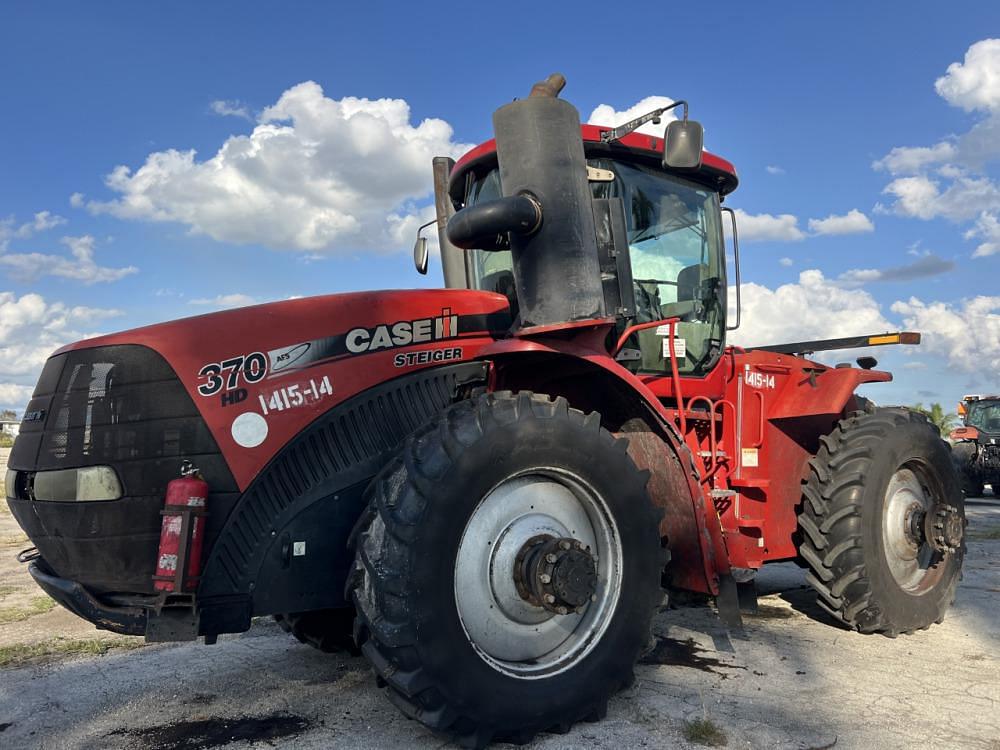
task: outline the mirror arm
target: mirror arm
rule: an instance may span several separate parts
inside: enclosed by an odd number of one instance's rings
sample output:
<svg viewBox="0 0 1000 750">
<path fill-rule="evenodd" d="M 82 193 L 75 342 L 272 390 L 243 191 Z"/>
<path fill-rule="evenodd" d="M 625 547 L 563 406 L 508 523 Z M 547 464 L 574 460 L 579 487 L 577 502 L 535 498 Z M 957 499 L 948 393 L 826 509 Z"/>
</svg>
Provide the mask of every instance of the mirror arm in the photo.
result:
<svg viewBox="0 0 1000 750">
<path fill-rule="evenodd" d="M 730 331 L 738 329 L 740 325 L 741 315 L 741 277 L 738 236 L 735 212 L 732 208 L 724 207 L 720 210 L 730 215 L 734 245 L 734 260 L 736 275 L 735 283 L 737 308 L 736 313 L 736 320 L 735 324 L 731 326 L 727 326 L 727 330 Z"/>
<path fill-rule="evenodd" d="M 688 120 L 688 102 L 685 100 L 678 100 L 670 105 L 663 107 L 641 116 L 607 131 L 601 132 L 601 143 L 610 143 L 619 140 L 648 122 L 652 121 L 657 125 L 662 114 L 670 110 L 679 106 L 683 106 L 683 120 Z"/>
</svg>

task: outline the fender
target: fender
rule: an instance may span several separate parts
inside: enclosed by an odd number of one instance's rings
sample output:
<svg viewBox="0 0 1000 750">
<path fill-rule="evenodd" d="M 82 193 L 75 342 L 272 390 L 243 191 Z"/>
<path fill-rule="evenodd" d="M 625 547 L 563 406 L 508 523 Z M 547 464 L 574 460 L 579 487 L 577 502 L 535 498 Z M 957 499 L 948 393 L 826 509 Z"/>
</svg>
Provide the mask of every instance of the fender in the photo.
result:
<svg viewBox="0 0 1000 750">
<path fill-rule="evenodd" d="M 423 369 L 378 385 L 342 402 L 323 414 L 278 452 L 239 498 L 206 561 L 198 597 L 201 613 L 200 635 L 246 631 L 252 616 L 344 606 L 344 584 L 354 558 L 348 546 L 348 536 L 364 508 L 366 486 L 403 439 L 451 403 L 487 384 L 488 362 L 476 361 Z"/>
<path fill-rule="evenodd" d="M 533 389 L 554 395 L 563 395 L 577 408 L 601 411 L 608 429 L 629 439 L 629 452 L 639 468 L 649 470 L 652 475 L 649 486 L 652 499 L 666 510 L 660 534 L 666 536 L 674 553 L 670 570 L 672 582 L 685 588 L 715 595 L 719 594 L 719 577 L 730 573 L 729 559 L 719 518 L 705 501 L 693 456 L 660 402 L 647 385 L 609 356 L 603 345 L 610 328 L 606 323 L 584 328 L 571 339 L 541 333 L 501 340 L 487 345 L 479 354 L 494 363 L 490 389 Z M 641 419 L 646 427 L 636 427 L 635 417 Z"/>
</svg>

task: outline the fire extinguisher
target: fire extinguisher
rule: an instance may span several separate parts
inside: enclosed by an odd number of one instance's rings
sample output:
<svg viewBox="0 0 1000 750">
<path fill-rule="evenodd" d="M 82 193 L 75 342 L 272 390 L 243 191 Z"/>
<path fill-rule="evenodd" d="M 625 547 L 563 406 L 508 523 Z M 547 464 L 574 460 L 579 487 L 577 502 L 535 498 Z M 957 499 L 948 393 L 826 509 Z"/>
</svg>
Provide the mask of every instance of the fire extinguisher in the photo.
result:
<svg viewBox="0 0 1000 750">
<path fill-rule="evenodd" d="M 154 580 L 154 588 L 159 591 L 169 592 L 190 591 L 196 589 L 200 573 L 204 531 L 207 513 L 206 503 L 209 487 L 197 468 L 185 459 L 181 467 L 181 476 L 170 481 L 166 488 L 165 506 L 161 513 L 163 517 Z"/>
</svg>

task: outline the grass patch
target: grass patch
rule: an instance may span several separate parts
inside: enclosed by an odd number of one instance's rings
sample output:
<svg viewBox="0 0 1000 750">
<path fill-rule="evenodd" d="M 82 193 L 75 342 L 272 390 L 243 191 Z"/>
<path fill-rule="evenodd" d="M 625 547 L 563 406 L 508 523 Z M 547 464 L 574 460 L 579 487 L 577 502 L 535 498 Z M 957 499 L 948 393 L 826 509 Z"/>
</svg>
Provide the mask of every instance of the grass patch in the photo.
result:
<svg viewBox="0 0 1000 750">
<path fill-rule="evenodd" d="M 52 610 L 55 606 L 57 602 L 46 596 L 33 598 L 27 607 L 12 607 L 0 608 L 0 624 L 7 624 L 22 621 L 28 619 L 33 616 L 45 613 Z"/>
<path fill-rule="evenodd" d="M 22 644 L 0 647 L 0 668 L 20 666 L 30 662 L 55 657 L 79 655 L 103 655 L 114 649 L 136 649 L 146 645 L 140 638 L 124 640 L 68 639 L 58 639 L 46 642 L 33 644 Z"/>
<path fill-rule="evenodd" d="M 8 595 L 17 591 L 19 587 L 10 585 L 0 585 L 0 598 L 4 597 Z"/>
<path fill-rule="evenodd" d="M 722 747 L 727 745 L 728 739 L 725 732 L 706 717 L 684 722 L 683 734 L 686 740 L 697 744 L 715 747 Z"/>
</svg>

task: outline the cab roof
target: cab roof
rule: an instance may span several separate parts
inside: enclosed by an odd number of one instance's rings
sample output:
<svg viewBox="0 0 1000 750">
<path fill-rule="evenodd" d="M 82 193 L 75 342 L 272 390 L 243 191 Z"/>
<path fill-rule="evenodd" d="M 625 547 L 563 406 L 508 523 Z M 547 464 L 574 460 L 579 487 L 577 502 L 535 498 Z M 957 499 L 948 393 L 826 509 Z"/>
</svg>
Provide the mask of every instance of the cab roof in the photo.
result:
<svg viewBox="0 0 1000 750">
<path fill-rule="evenodd" d="M 661 163 L 664 146 L 664 139 L 634 131 L 613 143 L 602 143 L 601 133 L 611 130 L 610 126 L 581 125 L 581 133 L 588 159 L 602 156 L 613 157 L 628 154 L 630 158 Z M 707 151 L 703 151 L 702 165 L 698 170 L 686 171 L 682 174 L 710 186 L 724 196 L 734 191 L 738 185 L 739 180 L 732 163 Z M 454 200 L 464 199 L 464 177 L 469 170 L 480 171 L 492 167 L 496 160 L 496 139 L 491 139 L 470 150 L 458 160 L 451 173 L 449 192 Z"/>
</svg>

